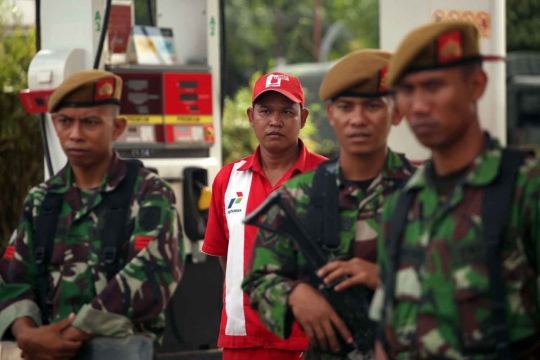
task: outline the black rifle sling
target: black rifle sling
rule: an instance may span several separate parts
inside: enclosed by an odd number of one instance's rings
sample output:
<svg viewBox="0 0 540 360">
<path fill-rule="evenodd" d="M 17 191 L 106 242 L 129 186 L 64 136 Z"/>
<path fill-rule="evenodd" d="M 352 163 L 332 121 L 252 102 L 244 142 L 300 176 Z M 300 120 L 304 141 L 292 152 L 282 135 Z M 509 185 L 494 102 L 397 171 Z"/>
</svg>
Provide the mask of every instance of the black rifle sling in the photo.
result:
<svg viewBox="0 0 540 360">
<path fill-rule="evenodd" d="M 64 195 L 56 193 L 48 192 L 47 193 L 41 205 L 40 215 L 36 218 L 34 226 L 34 257 L 38 272 L 37 275 L 37 285 L 38 289 L 37 299 L 38 305 L 41 311 L 42 324 L 45 325 L 49 324 L 50 307 L 47 300 L 48 284 L 48 266 L 51 258 L 60 210 Z"/>
<path fill-rule="evenodd" d="M 506 306 L 505 287 L 500 285 L 503 279 L 502 255 L 503 245 L 507 228 L 510 218 L 510 210 L 516 182 L 520 167 L 526 157 L 526 153 L 517 150 L 503 149 L 499 173 L 495 180 L 485 188 L 482 207 L 482 217 L 487 264 L 491 297 L 492 334 L 493 334 L 499 359 L 509 360 L 515 358 L 509 343 L 508 327 L 506 321 Z"/>
<path fill-rule="evenodd" d="M 102 245 L 102 254 L 108 281 L 113 278 L 118 271 L 119 254 L 125 237 L 125 226 L 118 226 L 118 224 L 126 224 L 130 202 L 139 169 L 143 164 L 137 160 L 127 160 L 127 172 L 125 177 L 114 192 L 105 195 L 103 199 L 106 213 L 104 214 L 105 224 L 101 233 Z M 48 283 L 48 267 L 52 254 L 61 205 L 63 200 L 63 195 L 50 192 L 47 193 L 41 205 L 41 211 L 34 224 L 34 257 L 38 270 L 37 279 L 38 293 L 37 299 L 41 314 L 43 324 L 49 324 L 50 307 L 47 301 Z"/>
<path fill-rule="evenodd" d="M 131 203 L 131 199 L 139 170 L 142 164 L 139 160 L 126 160 L 127 170 L 124 178 L 113 192 L 109 193 L 104 197 L 103 202 L 105 206 L 105 212 L 103 217 L 105 223 L 101 231 L 102 259 L 105 266 L 107 281 L 111 281 L 120 269 L 120 255 L 122 252 L 122 246 L 125 242 L 130 234 L 126 234 L 127 215 L 128 216 Z"/>
<path fill-rule="evenodd" d="M 409 189 L 409 190 L 400 194 L 390 222 L 390 227 L 387 247 L 389 254 L 389 267 L 386 274 L 385 273 L 384 285 L 385 292 L 382 313 L 382 318 L 380 330 L 382 330 L 387 318 L 387 310 L 390 303 L 394 296 L 397 265 L 399 259 L 399 255 L 403 233 L 407 223 L 408 218 L 407 216 L 410 209 L 416 196 L 416 191 Z"/>
<path fill-rule="evenodd" d="M 340 247 L 339 228 L 339 206 L 338 191 L 336 181 L 336 171 L 337 161 L 333 160 L 319 164 L 316 169 L 310 195 L 310 200 L 306 216 L 308 229 L 310 229 L 311 238 L 318 240 L 325 250 L 335 251 Z"/>
</svg>

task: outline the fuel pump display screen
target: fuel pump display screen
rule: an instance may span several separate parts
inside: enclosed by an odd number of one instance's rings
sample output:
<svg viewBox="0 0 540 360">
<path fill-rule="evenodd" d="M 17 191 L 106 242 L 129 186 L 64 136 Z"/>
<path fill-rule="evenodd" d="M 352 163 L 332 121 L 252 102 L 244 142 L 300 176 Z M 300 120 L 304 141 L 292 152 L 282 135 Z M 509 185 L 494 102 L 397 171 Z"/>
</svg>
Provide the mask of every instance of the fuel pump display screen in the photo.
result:
<svg viewBox="0 0 540 360">
<path fill-rule="evenodd" d="M 121 112 L 127 119 L 129 123 L 139 123 L 163 124 L 163 83 L 161 74 L 151 73 L 116 73 L 123 78 L 123 88 L 121 102 Z"/>
<path fill-rule="evenodd" d="M 198 95 L 196 94 L 180 94 L 180 100 L 183 101 L 197 101 L 198 99 Z M 190 111 L 193 111 L 194 106 L 191 106 L 190 109 Z M 195 112 L 198 112 L 198 107 L 196 111 L 195 109 Z"/>
<path fill-rule="evenodd" d="M 180 84 L 180 88 L 185 89 L 195 89 L 198 87 L 198 83 L 194 81 L 181 81 Z"/>
<path fill-rule="evenodd" d="M 121 101 L 121 116 L 125 117 L 128 123 L 127 129 L 118 140 L 117 143 L 128 144 L 142 144 L 146 145 L 151 144 L 164 143 L 163 114 L 163 81 L 162 74 L 156 73 L 120 73 L 115 73 L 123 78 L 123 85 Z"/>
</svg>

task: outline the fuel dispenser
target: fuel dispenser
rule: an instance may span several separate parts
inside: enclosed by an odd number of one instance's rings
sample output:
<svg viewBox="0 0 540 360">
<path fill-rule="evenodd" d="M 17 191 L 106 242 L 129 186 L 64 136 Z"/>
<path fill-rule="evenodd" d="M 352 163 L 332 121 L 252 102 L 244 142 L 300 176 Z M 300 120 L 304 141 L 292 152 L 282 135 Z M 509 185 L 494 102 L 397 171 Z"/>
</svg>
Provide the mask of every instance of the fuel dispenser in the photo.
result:
<svg viewBox="0 0 540 360">
<path fill-rule="evenodd" d="M 148 66 L 134 65 L 107 66 L 108 70 L 123 78 L 123 89 L 121 103 L 121 115 L 127 119 L 128 125 L 126 130 L 114 146 L 123 158 L 137 158 L 143 160 L 146 165 L 158 169 L 158 173 L 173 185 L 180 204 L 185 234 L 189 242 L 191 256 L 190 260 L 197 263 L 206 262 L 206 255 L 200 251 L 199 241 L 204 238 L 207 218 L 207 208 L 199 206 L 199 197 L 210 192 L 208 162 L 213 160 L 209 153 L 216 142 L 213 120 L 213 111 L 212 74 L 207 66 Z M 206 163 L 199 167 L 199 162 Z M 189 163 L 183 159 L 190 159 Z"/>
<path fill-rule="evenodd" d="M 29 89 L 19 94 L 28 113 L 41 113 L 44 135 L 46 179 L 64 167 L 67 160 L 56 136 L 47 108 L 47 98 L 65 78 L 78 71 L 91 68 L 104 68 L 123 78 L 123 90 L 120 112 L 128 121 L 127 129 L 114 145 L 121 157 L 141 159 L 145 167 L 157 173 L 171 185 L 175 195 L 184 230 L 184 245 L 187 255 L 182 280 L 168 308 L 167 326 L 162 347 L 157 350 L 158 358 L 167 354 L 216 348 L 222 305 L 223 273 L 217 259 L 205 255 L 201 250 L 208 214 L 210 199 L 210 186 L 221 165 L 221 34 L 223 15 L 223 0 L 156 0 L 157 29 L 165 29 L 174 43 L 175 61 L 155 64 L 111 61 L 119 56 L 109 49 L 104 35 L 109 22 L 134 25 L 134 2 L 130 0 L 95 0 L 80 2 L 69 0 L 36 0 L 36 16 L 42 47 L 31 63 L 29 71 Z M 117 37 L 119 26 L 113 26 Z M 114 16 L 129 17 L 119 19 Z M 122 39 L 114 38 L 116 43 Z"/>
</svg>

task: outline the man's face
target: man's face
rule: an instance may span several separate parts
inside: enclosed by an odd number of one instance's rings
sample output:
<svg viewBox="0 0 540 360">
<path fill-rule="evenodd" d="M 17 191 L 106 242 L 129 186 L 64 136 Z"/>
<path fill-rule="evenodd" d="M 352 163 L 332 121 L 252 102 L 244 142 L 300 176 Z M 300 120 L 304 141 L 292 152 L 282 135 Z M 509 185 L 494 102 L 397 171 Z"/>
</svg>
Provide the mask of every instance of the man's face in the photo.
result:
<svg viewBox="0 0 540 360">
<path fill-rule="evenodd" d="M 285 96 L 275 91 L 270 91 L 263 94 L 257 98 L 254 106 L 247 109 L 247 114 L 251 125 L 261 146 L 268 151 L 278 153 L 286 150 L 296 145 L 300 130 L 304 127 L 309 113 L 307 109 L 302 109 L 300 104 L 294 102 Z"/>
<path fill-rule="evenodd" d="M 327 114 L 331 125 L 334 129 L 342 150 L 346 153 L 356 156 L 369 156 L 386 147 L 388 135 L 392 124 L 397 125 L 401 119 L 394 110 L 390 98 L 386 97 L 363 98 L 357 97 L 339 97 L 327 105 Z"/>
<path fill-rule="evenodd" d="M 62 108 L 51 116 L 63 149 L 70 163 L 75 166 L 86 167 L 90 167 L 107 160 L 112 152 L 113 141 L 117 140 L 124 130 L 126 126 L 126 120 L 119 118 L 115 118 L 115 114 L 113 106 L 109 105 L 104 105 L 86 108 Z"/>
<path fill-rule="evenodd" d="M 450 147 L 458 141 L 474 122 L 477 116 L 477 102 L 484 92 L 487 81 L 485 74 L 481 69 L 475 69 L 471 74 L 465 74 L 463 68 L 459 67 L 451 67 L 453 68 L 429 70 L 412 73 L 404 76 L 397 86 L 397 106 L 400 113 L 407 118 L 408 123 L 420 143 L 427 147 L 434 149 L 442 149 Z"/>
</svg>

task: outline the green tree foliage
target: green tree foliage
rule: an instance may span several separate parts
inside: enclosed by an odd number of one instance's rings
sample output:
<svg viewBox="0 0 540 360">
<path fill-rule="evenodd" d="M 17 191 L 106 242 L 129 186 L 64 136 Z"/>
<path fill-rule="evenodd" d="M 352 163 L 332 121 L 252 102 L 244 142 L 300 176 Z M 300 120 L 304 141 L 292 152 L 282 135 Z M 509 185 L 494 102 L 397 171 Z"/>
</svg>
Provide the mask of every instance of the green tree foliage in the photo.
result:
<svg viewBox="0 0 540 360">
<path fill-rule="evenodd" d="M 0 0 L 0 12 L 3 16 L 0 20 L 0 112 L 1 116 L 0 123 L 0 186 L 1 190 L 0 195 L 0 250 L 4 247 L 7 240 L 14 229 L 22 213 L 24 198 L 29 189 L 43 180 L 43 156 L 39 122 L 38 118 L 34 116 L 29 116 L 25 113 L 17 93 L 27 87 L 27 73 L 30 62 L 35 53 L 35 35 L 33 29 L 29 32 L 23 32 L 19 26 L 7 26 L 6 15 L 13 16 L 13 11 L 4 0 Z"/>
<path fill-rule="evenodd" d="M 225 96 L 234 96 L 237 90 L 245 85 L 256 71 L 267 72 L 280 57 L 288 63 L 314 62 L 314 0 L 300 0 L 296 1 L 280 0 L 271 1 L 257 0 L 225 0 L 227 69 L 225 89 Z M 378 46 L 378 0 L 320 0 L 321 6 L 320 16 L 323 36 L 335 22 L 340 21 L 344 27 L 331 50 L 329 60 L 334 60 L 353 50 Z"/>
<path fill-rule="evenodd" d="M 529 50 L 536 51 L 540 51 L 540 0 L 506 0 L 506 26 L 507 48 L 507 52 Z"/>
</svg>

